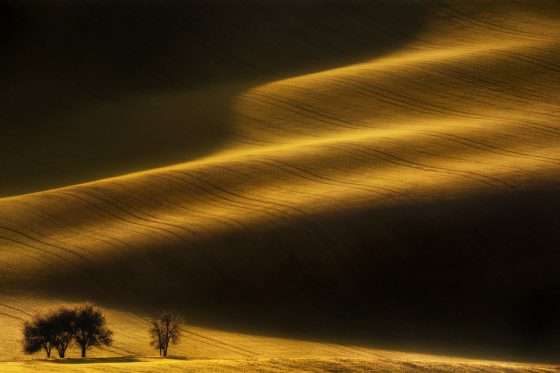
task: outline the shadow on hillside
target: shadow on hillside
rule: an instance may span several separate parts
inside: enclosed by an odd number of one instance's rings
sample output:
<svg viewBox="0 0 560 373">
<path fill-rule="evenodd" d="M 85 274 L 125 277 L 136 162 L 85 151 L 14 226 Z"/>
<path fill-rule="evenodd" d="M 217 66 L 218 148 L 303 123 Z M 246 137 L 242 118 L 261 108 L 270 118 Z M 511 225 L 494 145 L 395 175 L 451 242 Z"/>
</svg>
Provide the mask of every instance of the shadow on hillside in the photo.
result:
<svg viewBox="0 0 560 373">
<path fill-rule="evenodd" d="M 74 290 L 72 283 L 86 284 L 88 280 L 80 277 L 87 275 L 101 291 L 95 295 L 96 300 L 115 307 L 149 313 L 162 307 L 183 310 L 188 323 L 243 332 L 414 351 L 501 359 L 556 360 L 560 346 L 560 237 L 560 191 L 548 190 L 507 194 L 380 209 L 341 212 L 328 216 L 310 217 L 288 222 L 280 227 L 219 237 L 213 241 L 179 248 L 163 247 L 140 250 L 128 259 L 126 266 L 114 262 L 98 267 L 81 268 L 64 279 L 67 294 L 82 298 L 84 285 Z"/>
<path fill-rule="evenodd" d="M 31 1 L 9 0 L 0 2 L 0 39 L 3 47 L 0 65 L 3 97 L 0 106 L 0 148 L 2 152 L 2 179 L 0 197 L 67 185 L 188 160 L 210 152 L 229 138 L 228 109 L 232 98 L 253 85 L 280 78 L 347 64 L 378 56 L 400 47 L 418 33 L 429 10 L 417 1 L 362 0 L 347 2 L 324 0 L 300 1 L 295 0 L 266 2 L 251 0 L 240 3 L 225 0 L 163 1 Z"/>
<path fill-rule="evenodd" d="M 69 358 L 52 360 L 51 362 L 59 364 L 90 364 L 103 363 L 107 364 L 122 363 L 128 363 L 141 362 L 145 361 L 139 358 L 131 357 L 103 357 L 99 358 Z"/>
</svg>

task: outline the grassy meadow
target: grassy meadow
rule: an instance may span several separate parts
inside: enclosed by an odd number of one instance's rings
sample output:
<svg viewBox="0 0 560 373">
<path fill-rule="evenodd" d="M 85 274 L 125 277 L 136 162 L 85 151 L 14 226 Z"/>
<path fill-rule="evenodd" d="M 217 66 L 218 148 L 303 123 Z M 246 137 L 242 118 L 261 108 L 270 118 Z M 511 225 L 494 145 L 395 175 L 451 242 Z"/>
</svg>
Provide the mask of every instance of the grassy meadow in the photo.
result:
<svg viewBox="0 0 560 373">
<path fill-rule="evenodd" d="M 286 358 L 278 359 L 232 360 L 224 359 L 202 360 L 189 360 L 137 358 L 107 358 L 103 359 L 91 359 L 76 361 L 54 362 L 48 361 L 14 362 L 2 363 L 2 370 L 8 373 L 19 372 L 23 373 L 40 371 L 59 372 L 120 372 L 125 371 L 146 372 L 198 372 L 202 371 L 219 372 L 299 372 L 396 372 L 415 372 L 419 371 L 442 372 L 553 372 L 558 371 L 553 366 L 484 362 L 454 361 L 436 361 L 432 359 L 412 360 L 386 359 L 375 360 L 339 358 L 304 358 L 300 359 Z"/>
</svg>

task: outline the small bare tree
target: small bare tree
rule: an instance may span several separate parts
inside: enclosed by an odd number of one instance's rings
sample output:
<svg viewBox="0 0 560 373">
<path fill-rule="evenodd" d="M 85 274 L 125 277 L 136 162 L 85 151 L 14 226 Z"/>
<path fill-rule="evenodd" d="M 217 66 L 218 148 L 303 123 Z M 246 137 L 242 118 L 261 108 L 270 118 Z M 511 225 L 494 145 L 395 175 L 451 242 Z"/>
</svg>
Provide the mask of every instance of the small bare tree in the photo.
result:
<svg viewBox="0 0 560 373">
<path fill-rule="evenodd" d="M 38 352 L 42 349 L 46 352 L 47 358 L 50 358 L 52 349 L 54 344 L 54 326 L 51 318 L 39 315 L 34 317 L 32 321 L 28 321 L 24 323 L 23 332 L 24 337 L 23 340 L 23 351 L 27 354 L 32 354 Z"/>
<path fill-rule="evenodd" d="M 102 345 L 110 345 L 112 342 L 112 331 L 105 327 L 106 321 L 104 316 L 100 310 L 92 305 L 86 304 L 75 309 L 75 327 L 74 338 L 76 343 L 81 349 L 81 356 L 86 358 L 86 352 L 88 348 L 92 346 L 99 347 Z"/>
<path fill-rule="evenodd" d="M 181 316 L 168 312 L 164 312 L 152 319 L 150 330 L 151 340 L 151 345 L 158 349 L 160 356 L 166 357 L 169 345 L 178 343 L 180 337 L 181 331 L 180 327 L 183 322 L 183 320 Z"/>
</svg>

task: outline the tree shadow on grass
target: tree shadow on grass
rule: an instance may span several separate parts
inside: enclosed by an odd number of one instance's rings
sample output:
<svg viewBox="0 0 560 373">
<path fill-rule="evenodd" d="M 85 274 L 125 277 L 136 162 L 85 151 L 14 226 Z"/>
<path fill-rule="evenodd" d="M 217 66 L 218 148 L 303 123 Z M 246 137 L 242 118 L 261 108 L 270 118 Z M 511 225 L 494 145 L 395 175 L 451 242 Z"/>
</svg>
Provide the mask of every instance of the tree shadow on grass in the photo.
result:
<svg viewBox="0 0 560 373">
<path fill-rule="evenodd" d="M 173 361 L 185 361 L 190 359 L 186 356 L 174 355 L 170 355 L 165 358 L 159 357 L 137 357 L 133 356 L 117 357 L 108 357 L 86 358 L 67 358 L 63 359 L 47 360 L 50 362 L 61 364 L 97 364 L 102 363 L 106 364 L 123 363 L 136 363 L 145 362 L 148 360 L 160 360 L 164 361 L 168 360 Z"/>
<path fill-rule="evenodd" d="M 146 360 L 140 358 L 134 357 L 101 357 L 97 358 L 72 358 L 58 359 L 49 362 L 60 364 L 91 364 L 104 363 L 108 364 L 121 363 L 131 363 L 142 362 Z"/>
</svg>

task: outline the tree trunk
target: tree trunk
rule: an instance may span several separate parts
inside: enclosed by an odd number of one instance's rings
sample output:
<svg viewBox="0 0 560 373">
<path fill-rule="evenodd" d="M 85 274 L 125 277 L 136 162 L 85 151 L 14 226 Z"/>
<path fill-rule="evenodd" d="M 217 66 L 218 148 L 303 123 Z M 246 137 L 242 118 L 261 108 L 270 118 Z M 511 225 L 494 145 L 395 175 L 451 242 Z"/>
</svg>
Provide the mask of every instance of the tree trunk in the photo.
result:
<svg viewBox="0 0 560 373">
<path fill-rule="evenodd" d="M 163 351 L 163 356 L 166 357 L 167 355 L 167 348 L 164 348 Z"/>
<path fill-rule="evenodd" d="M 82 346 L 81 353 L 81 357 L 84 358 L 86 357 L 86 350 L 85 346 Z"/>
<path fill-rule="evenodd" d="M 50 349 L 46 349 L 47 358 L 50 358 L 51 354 L 51 350 Z"/>
<path fill-rule="evenodd" d="M 60 358 L 64 358 L 65 356 L 65 350 L 60 350 L 59 352 L 59 356 Z"/>
</svg>

